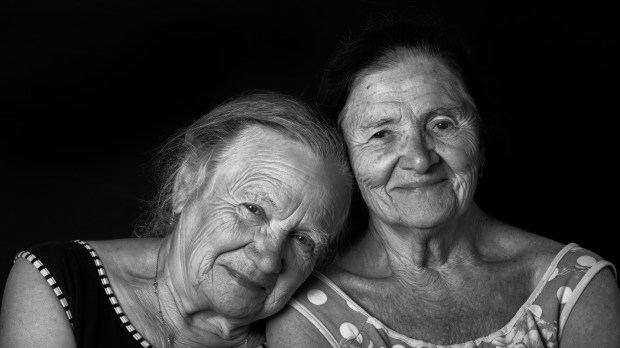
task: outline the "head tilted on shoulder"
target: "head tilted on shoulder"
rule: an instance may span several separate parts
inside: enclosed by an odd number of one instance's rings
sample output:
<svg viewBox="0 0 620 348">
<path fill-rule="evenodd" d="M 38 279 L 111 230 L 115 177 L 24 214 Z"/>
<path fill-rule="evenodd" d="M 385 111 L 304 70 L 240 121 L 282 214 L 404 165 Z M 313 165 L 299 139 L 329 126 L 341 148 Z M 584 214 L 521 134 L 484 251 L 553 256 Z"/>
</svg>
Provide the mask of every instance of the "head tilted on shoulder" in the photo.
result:
<svg viewBox="0 0 620 348">
<path fill-rule="evenodd" d="M 209 178 L 209 171 L 215 169 L 226 149 L 233 143 L 243 130 L 251 126 L 261 126 L 277 132 L 293 141 L 304 144 L 314 153 L 325 160 L 332 161 L 339 169 L 344 177 L 351 180 L 346 155 L 346 149 L 340 134 L 319 114 L 303 101 L 290 95 L 269 91 L 256 91 L 243 93 L 224 102 L 205 115 L 177 133 L 161 150 L 158 163 L 161 185 L 156 206 L 152 209 L 150 218 L 141 234 L 147 236 L 166 236 L 173 227 L 170 222 L 175 220 L 172 205 L 173 190 L 181 167 L 186 164 L 200 171 L 200 175 L 193 183 L 197 189 Z"/>
<path fill-rule="evenodd" d="M 351 178 L 342 139 L 335 128 L 325 121 L 301 100 L 284 94 L 263 91 L 249 93 L 230 99 L 193 123 L 171 141 L 164 150 L 167 160 L 167 177 L 163 184 L 157 213 L 149 226 L 151 235 L 170 236 L 173 244 L 169 258 L 183 267 L 172 273 L 176 293 L 187 302 L 186 308 L 189 312 L 209 309 L 224 317 L 247 323 L 272 314 L 280 309 L 317 263 L 326 257 L 329 247 L 339 236 L 349 209 Z"/>
</svg>

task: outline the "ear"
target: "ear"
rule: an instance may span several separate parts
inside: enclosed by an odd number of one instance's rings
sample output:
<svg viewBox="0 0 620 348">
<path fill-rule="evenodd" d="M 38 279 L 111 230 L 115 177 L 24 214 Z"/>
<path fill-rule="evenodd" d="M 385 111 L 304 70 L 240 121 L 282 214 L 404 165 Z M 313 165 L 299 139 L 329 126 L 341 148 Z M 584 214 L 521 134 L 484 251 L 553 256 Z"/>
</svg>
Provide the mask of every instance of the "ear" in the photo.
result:
<svg viewBox="0 0 620 348">
<path fill-rule="evenodd" d="M 194 193 L 198 174 L 197 169 L 193 168 L 186 160 L 181 166 L 176 176 L 173 189 L 172 198 L 172 206 L 174 214 L 180 213 L 188 202 L 190 198 Z"/>
</svg>

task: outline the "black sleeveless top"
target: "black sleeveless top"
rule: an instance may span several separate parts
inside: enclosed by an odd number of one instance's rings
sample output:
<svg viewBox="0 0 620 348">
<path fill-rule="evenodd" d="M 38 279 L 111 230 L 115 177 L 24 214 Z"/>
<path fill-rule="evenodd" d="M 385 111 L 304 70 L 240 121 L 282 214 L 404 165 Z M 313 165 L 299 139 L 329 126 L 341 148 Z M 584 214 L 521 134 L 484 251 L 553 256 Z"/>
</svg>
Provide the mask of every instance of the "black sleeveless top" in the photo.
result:
<svg viewBox="0 0 620 348">
<path fill-rule="evenodd" d="M 123 311 L 111 287 L 102 263 L 94 249 L 87 243 L 80 240 L 73 241 L 56 241 L 39 244 L 17 254 L 15 259 L 24 258 L 32 263 L 46 280 L 55 293 L 64 310 L 73 330 L 76 342 L 78 348 L 116 347 L 121 348 L 154 348 L 133 326 Z M 255 348 L 267 348 L 267 344 L 262 344 Z"/>
<path fill-rule="evenodd" d="M 132 325 L 120 306 L 109 283 L 105 270 L 99 258 L 90 245 L 82 241 L 77 240 L 70 242 L 66 241 L 48 242 L 37 245 L 19 253 L 15 258 L 24 258 L 31 262 L 45 278 L 55 293 L 64 309 L 68 319 L 73 329 L 77 347 L 90 347 L 148 348 L 153 347 Z"/>
</svg>

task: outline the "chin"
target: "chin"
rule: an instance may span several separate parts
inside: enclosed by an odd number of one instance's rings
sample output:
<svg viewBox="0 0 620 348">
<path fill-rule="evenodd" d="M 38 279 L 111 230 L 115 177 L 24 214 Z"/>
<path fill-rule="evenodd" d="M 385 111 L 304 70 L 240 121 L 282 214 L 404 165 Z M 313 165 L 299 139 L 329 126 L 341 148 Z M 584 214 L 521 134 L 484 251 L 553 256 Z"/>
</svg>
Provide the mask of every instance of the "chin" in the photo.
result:
<svg viewBox="0 0 620 348">
<path fill-rule="evenodd" d="M 254 304 L 246 303 L 247 306 L 243 306 L 244 302 L 239 302 L 231 306 L 220 306 L 218 312 L 224 316 L 231 319 L 235 319 L 241 321 L 247 321 L 251 322 L 259 319 L 262 313 L 262 309 Z"/>
<path fill-rule="evenodd" d="M 393 221 L 397 224 L 407 227 L 425 229 L 429 229 L 439 227 L 448 222 L 456 217 L 457 211 L 456 207 L 453 205 L 450 206 L 435 205 L 431 206 L 418 206 L 404 207 L 399 210 L 398 215 L 393 217 Z"/>
<path fill-rule="evenodd" d="M 408 220 L 402 221 L 401 224 L 406 227 L 410 228 L 421 229 L 433 229 L 438 228 L 445 224 L 447 220 L 445 219 L 417 219 L 413 220 L 409 219 Z"/>
</svg>

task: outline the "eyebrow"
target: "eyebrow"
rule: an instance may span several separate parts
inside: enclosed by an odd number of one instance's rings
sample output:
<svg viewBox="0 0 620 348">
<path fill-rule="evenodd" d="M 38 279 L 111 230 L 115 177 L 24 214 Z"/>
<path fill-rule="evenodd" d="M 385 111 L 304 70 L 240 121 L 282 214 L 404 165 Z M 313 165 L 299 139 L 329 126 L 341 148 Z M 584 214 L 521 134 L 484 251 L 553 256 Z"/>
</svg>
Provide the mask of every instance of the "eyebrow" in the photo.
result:
<svg viewBox="0 0 620 348">
<path fill-rule="evenodd" d="M 464 111 L 464 107 L 461 105 L 454 105 L 456 106 L 448 107 L 440 107 L 429 110 L 421 115 L 425 118 L 436 116 L 439 115 L 455 116 L 459 116 L 463 115 Z"/>
<path fill-rule="evenodd" d="M 370 122 L 371 123 L 361 125 L 360 128 L 365 129 L 363 130 L 378 128 L 384 126 L 388 124 L 392 124 L 396 123 L 396 121 L 394 117 L 385 117 L 387 118 L 382 118 L 376 121 Z"/>
<path fill-rule="evenodd" d="M 278 206 L 275 202 L 266 191 L 267 190 L 263 190 L 259 189 L 255 191 L 251 190 L 247 193 L 248 197 L 248 198 L 260 200 L 261 202 L 265 202 L 267 204 L 273 209 L 277 209 L 279 207 Z"/>
<path fill-rule="evenodd" d="M 322 229 L 318 229 L 312 228 L 310 229 L 306 229 L 307 232 L 311 237 L 317 248 L 324 248 L 328 246 L 329 244 L 330 237 L 330 233 Z"/>
<path fill-rule="evenodd" d="M 421 115 L 424 119 L 438 115 L 459 116 L 464 114 L 464 106 L 460 105 L 456 105 L 451 107 L 440 107 L 434 108 L 425 112 Z M 397 123 L 396 117 L 391 116 L 387 116 L 379 119 L 375 121 L 365 124 L 361 125 L 360 128 L 365 130 L 379 128 L 386 125 L 391 124 Z"/>
</svg>

